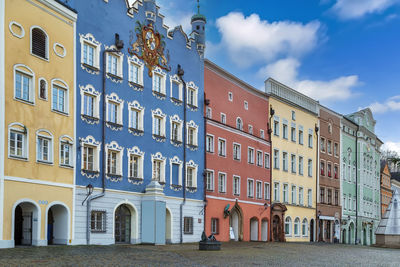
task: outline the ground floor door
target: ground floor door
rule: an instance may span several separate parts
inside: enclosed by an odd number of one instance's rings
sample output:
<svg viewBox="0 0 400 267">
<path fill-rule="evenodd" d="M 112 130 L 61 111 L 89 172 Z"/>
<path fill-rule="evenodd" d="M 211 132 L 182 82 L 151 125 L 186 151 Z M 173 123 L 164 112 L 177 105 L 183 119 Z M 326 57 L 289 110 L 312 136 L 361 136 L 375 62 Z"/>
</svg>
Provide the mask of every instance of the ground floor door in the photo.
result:
<svg viewBox="0 0 400 267">
<path fill-rule="evenodd" d="M 273 237 L 274 241 L 283 242 L 282 237 L 282 224 L 279 216 L 275 215 L 273 218 Z"/>
<path fill-rule="evenodd" d="M 258 219 L 254 218 L 250 220 L 250 240 L 253 241 L 258 241 L 258 234 L 259 224 Z"/>
<path fill-rule="evenodd" d="M 130 243 L 131 223 L 131 215 L 129 209 L 124 205 L 120 205 L 117 209 L 115 213 L 115 242 L 118 243 Z"/>
<path fill-rule="evenodd" d="M 266 220 L 262 220 L 261 231 L 261 240 L 265 242 L 266 241 L 268 241 L 268 221 Z"/>
<path fill-rule="evenodd" d="M 311 219 L 310 224 L 310 242 L 314 242 L 314 221 L 315 220 Z"/>
<path fill-rule="evenodd" d="M 233 229 L 234 237 L 233 239 L 236 241 L 239 241 L 239 215 L 237 211 L 236 210 L 232 210 L 230 216 L 230 227 Z"/>
<path fill-rule="evenodd" d="M 47 235 L 48 245 L 53 245 L 54 243 L 54 219 L 52 209 L 49 209 L 48 214 L 48 226 Z"/>
</svg>

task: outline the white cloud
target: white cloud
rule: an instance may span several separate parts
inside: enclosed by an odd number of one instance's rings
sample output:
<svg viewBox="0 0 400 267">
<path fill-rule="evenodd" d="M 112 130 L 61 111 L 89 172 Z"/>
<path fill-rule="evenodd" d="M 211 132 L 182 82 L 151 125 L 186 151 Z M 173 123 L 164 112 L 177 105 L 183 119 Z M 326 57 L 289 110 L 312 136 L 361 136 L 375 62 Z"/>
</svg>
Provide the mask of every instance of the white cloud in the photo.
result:
<svg viewBox="0 0 400 267">
<path fill-rule="evenodd" d="M 317 20 L 306 24 L 290 21 L 270 22 L 263 20 L 256 14 L 245 17 L 242 13 L 232 12 L 227 15 L 217 19 L 216 25 L 222 37 L 222 47 L 227 49 L 232 60 L 240 66 L 246 67 L 256 63 L 274 60 L 280 55 L 299 57 L 315 48 L 319 40 L 318 35 L 321 25 Z"/>
<path fill-rule="evenodd" d="M 335 5 L 330 9 L 335 13 L 342 19 L 346 20 L 351 19 L 355 19 L 360 18 L 368 14 L 378 13 L 382 12 L 391 6 L 398 4 L 400 0 L 336 0 Z"/>
<path fill-rule="evenodd" d="M 156 4 L 160 6 L 160 13 L 165 16 L 164 20 L 164 24 L 168 26 L 171 30 L 177 26 L 181 25 L 184 31 L 188 34 L 191 32 L 191 18 L 194 13 L 189 9 L 194 5 L 189 5 L 185 2 L 177 0 L 173 1 L 169 0 L 158 0 Z"/>
<path fill-rule="evenodd" d="M 392 111 L 400 111 L 400 95 L 398 95 L 390 98 L 383 103 L 377 102 L 372 103 L 369 107 L 372 111 L 374 113 L 384 113 Z"/>
<path fill-rule="evenodd" d="M 386 142 L 383 144 L 381 149 L 384 151 L 390 150 L 388 151 L 394 151 L 398 153 L 400 156 L 400 142 L 394 142 L 388 141 L 390 142 Z"/>
<path fill-rule="evenodd" d="M 309 80 L 302 80 L 298 78 L 298 68 L 302 65 L 297 59 L 291 58 L 287 58 L 268 65 L 260 70 L 258 74 L 267 77 L 272 77 L 306 95 L 315 99 L 326 102 L 342 100 L 346 100 L 354 96 L 352 89 L 360 84 L 358 76 L 354 75 L 341 77 L 327 81 Z"/>
</svg>

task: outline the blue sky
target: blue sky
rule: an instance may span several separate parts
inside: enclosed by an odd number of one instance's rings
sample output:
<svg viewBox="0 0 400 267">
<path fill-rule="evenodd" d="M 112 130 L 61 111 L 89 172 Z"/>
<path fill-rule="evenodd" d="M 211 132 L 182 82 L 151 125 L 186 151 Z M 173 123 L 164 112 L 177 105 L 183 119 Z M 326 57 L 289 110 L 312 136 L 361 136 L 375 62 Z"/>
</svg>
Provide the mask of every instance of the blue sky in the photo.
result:
<svg viewBox="0 0 400 267">
<path fill-rule="evenodd" d="M 339 113 L 346 114 L 354 112 L 361 108 L 371 107 L 377 121 L 376 132 L 387 148 L 400 152 L 400 102 L 400 0 L 250 0 L 246 1 L 234 0 L 201 0 L 201 11 L 207 18 L 207 48 L 206 57 L 240 78 L 257 88 L 263 90 L 263 83 L 268 77 L 272 77 L 313 98 Z M 186 31 L 190 33 L 190 17 L 196 10 L 196 0 L 156 0 L 161 7 L 161 13 L 166 16 L 166 24 L 171 27 L 182 25 Z"/>
</svg>

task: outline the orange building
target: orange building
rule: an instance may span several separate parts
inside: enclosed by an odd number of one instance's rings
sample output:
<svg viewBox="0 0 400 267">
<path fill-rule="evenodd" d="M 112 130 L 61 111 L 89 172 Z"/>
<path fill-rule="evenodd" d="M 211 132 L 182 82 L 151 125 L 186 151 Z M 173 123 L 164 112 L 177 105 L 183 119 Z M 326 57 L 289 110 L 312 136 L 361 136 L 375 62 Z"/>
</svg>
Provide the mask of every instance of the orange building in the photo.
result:
<svg viewBox="0 0 400 267">
<path fill-rule="evenodd" d="M 385 161 L 381 161 L 381 174 L 380 172 L 381 180 L 381 216 L 383 217 L 389 205 L 392 198 L 391 181 L 391 174 L 388 165 L 389 164 Z"/>
<path fill-rule="evenodd" d="M 242 81 L 213 63 L 206 60 L 205 65 L 206 123 L 206 196 L 207 201 L 205 226 L 207 235 L 214 234 L 219 241 L 267 241 L 270 236 L 269 230 L 270 208 L 270 154 L 271 146 L 268 133 L 268 101 L 265 94 Z"/>
</svg>

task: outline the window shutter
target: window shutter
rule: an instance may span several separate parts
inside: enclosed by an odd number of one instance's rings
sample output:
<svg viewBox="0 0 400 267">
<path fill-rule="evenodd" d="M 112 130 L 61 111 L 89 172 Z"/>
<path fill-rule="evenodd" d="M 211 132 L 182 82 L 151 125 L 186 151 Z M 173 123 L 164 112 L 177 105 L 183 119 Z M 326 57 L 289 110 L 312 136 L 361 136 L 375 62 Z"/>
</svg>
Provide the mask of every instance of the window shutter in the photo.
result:
<svg viewBox="0 0 400 267">
<path fill-rule="evenodd" d="M 32 30 L 32 52 L 33 54 L 43 58 L 47 59 L 46 50 L 47 43 L 46 41 L 47 37 L 45 33 L 41 30 L 37 28 L 36 28 Z"/>
</svg>

